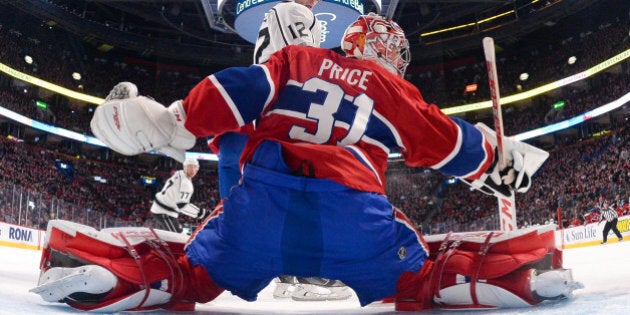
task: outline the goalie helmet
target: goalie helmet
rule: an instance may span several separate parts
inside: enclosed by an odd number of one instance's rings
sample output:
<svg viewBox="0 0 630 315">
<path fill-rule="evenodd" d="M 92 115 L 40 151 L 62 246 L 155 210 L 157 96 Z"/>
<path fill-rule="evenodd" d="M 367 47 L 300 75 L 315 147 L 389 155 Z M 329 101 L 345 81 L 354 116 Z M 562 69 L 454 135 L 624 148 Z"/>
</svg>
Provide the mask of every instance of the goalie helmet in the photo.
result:
<svg viewBox="0 0 630 315">
<path fill-rule="evenodd" d="M 396 22 L 384 18 L 371 12 L 370 14 L 361 16 L 346 29 L 341 41 L 341 48 L 348 57 L 353 57 L 359 59 L 367 59 L 376 61 L 389 71 L 402 77 L 410 61 L 409 44 L 405 36 L 404 32 Z"/>
</svg>

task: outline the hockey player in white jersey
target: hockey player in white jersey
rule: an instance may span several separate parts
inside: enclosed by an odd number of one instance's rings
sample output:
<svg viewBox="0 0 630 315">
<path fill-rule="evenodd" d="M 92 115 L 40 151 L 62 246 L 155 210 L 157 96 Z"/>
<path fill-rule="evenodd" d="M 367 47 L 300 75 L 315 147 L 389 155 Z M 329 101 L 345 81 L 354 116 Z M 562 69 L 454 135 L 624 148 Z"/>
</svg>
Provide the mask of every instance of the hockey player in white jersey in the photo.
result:
<svg viewBox="0 0 630 315">
<path fill-rule="evenodd" d="M 153 227 L 159 229 L 180 233 L 184 230 L 178 219 L 180 213 L 190 217 L 200 219 L 205 217 L 206 211 L 189 202 L 194 192 L 194 187 L 192 180 L 196 175 L 199 169 L 199 162 L 193 158 L 187 158 L 183 163 L 183 169 L 175 172 L 164 184 L 162 190 L 155 195 L 151 210 Z"/>
<path fill-rule="evenodd" d="M 319 47 L 321 39 L 321 29 L 320 25 L 312 11 L 313 7 L 321 0 L 284 0 L 267 12 L 259 30 L 258 37 L 255 48 L 254 53 L 253 63 L 257 64 L 267 61 L 270 55 L 288 45 L 295 45 Z"/>
</svg>

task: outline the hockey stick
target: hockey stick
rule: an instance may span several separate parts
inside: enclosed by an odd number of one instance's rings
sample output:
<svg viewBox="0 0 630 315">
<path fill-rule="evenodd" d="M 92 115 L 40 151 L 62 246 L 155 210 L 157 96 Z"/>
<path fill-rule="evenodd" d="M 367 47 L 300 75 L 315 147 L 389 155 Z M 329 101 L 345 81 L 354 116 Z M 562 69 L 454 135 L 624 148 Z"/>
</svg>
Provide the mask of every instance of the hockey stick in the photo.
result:
<svg viewBox="0 0 630 315">
<path fill-rule="evenodd" d="M 504 136 L 502 115 L 498 80 L 496 64 L 496 57 L 493 37 L 485 37 L 483 40 L 483 46 L 487 69 L 493 111 L 494 127 L 496 134 L 499 163 L 500 168 L 504 168 L 507 164 L 506 155 L 503 145 L 503 140 Z M 503 198 L 498 197 L 499 214 L 501 230 L 508 231 L 516 229 L 516 219 L 515 196 L 513 190 L 510 197 Z"/>
<path fill-rule="evenodd" d="M 386 15 L 385 13 L 385 18 L 389 20 L 392 20 L 399 1 L 400 0 L 391 0 L 388 5 Z"/>
</svg>

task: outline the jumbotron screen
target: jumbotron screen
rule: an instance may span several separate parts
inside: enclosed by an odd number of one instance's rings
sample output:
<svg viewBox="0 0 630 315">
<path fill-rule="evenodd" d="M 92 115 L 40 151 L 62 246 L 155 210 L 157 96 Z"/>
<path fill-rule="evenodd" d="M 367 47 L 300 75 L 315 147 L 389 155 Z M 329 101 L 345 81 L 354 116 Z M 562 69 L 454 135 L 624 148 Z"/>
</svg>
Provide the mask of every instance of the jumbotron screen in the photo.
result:
<svg viewBox="0 0 630 315">
<path fill-rule="evenodd" d="M 365 5 L 363 0 L 324 0 L 316 5 L 313 11 L 319 22 L 322 30 L 321 47 L 326 48 L 334 48 L 340 46 L 340 41 L 344 31 L 347 26 L 356 20 L 358 16 L 370 12 L 366 10 L 375 8 L 373 1 L 368 0 L 369 5 Z M 259 28 L 264 18 L 265 13 L 281 1 L 275 0 L 235 0 L 237 1 L 234 5 L 235 16 L 233 28 L 244 39 L 254 44 L 257 40 Z"/>
</svg>

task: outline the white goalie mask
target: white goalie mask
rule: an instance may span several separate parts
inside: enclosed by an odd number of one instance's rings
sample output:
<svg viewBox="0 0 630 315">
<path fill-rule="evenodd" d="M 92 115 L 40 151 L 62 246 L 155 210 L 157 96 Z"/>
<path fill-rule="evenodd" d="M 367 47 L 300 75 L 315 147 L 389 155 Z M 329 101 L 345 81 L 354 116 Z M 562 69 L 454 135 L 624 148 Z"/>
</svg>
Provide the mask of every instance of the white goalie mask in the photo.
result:
<svg viewBox="0 0 630 315">
<path fill-rule="evenodd" d="M 403 31 L 397 23 L 382 17 L 373 13 L 366 15 L 362 15 L 346 29 L 341 41 L 341 48 L 348 57 L 353 57 L 359 59 L 364 59 L 375 60 L 389 71 L 402 77 L 410 61 L 409 44 Z"/>
</svg>

